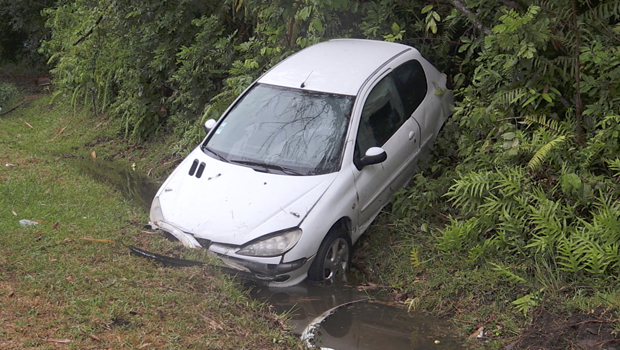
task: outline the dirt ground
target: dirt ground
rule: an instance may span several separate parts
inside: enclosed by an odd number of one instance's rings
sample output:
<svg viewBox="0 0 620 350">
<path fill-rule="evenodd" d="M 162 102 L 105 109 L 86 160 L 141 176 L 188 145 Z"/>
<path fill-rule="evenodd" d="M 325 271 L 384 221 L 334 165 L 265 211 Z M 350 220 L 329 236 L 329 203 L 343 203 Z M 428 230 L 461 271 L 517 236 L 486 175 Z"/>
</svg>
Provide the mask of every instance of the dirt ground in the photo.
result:
<svg viewBox="0 0 620 350">
<path fill-rule="evenodd" d="M 535 317 L 533 321 L 514 342 L 507 346 L 505 350 L 529 349 L 536 350 L 593 349 L 620 350 L 620 335 L 614 332 L 614 323 L 620 322 L 620 319 L 616 318 L 601 308 L 587 314 L 581 313 L 569 315 L 558 315 L 544 308 Z"/>
</svg>

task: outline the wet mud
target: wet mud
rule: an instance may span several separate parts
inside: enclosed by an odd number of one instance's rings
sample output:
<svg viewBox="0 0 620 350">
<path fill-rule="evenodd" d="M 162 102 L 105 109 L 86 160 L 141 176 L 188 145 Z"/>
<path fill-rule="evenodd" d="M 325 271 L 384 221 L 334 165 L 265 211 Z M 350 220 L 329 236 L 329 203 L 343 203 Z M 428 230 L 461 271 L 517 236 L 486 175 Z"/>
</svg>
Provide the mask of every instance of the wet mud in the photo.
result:
<svg viewBox="0 0 620 350">
<path fill-rule="evenodd" d="M 462 340 L 456 335 L 448 322 L 414 312 L 408 312 L 404 306 L 388 300 L 390 295 L 375 291 L 364 291 L 354 286 L 332 285 L 305 282 L 296 286 L 288 288 L 269 288 L 256 286 L 252 289 L 251 296 L 259 300 L 267 302 L 273 307 L 275 312 L 289 314 L 296 335 L 305 338 L 306 333 L 312 333 L 308 340 L 309 345 L 319 348 L 340 350 L 403 349 L 415 350 L 436 349 L 446 350 L 463 348 Z"/>
</svg>

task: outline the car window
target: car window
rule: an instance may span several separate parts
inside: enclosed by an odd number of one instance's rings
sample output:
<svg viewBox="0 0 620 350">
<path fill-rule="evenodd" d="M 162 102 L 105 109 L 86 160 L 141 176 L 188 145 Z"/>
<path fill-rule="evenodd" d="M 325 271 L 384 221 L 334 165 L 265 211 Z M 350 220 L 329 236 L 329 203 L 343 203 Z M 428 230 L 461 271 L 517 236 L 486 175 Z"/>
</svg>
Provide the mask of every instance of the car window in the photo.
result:
<svg viewBox="0 0 620 350">
<path fill-rule="evenodd" d="M 415 110 L 421 103 L 425 97 L 427 92 L 427 80 L 423 68 L 419 62 L 414 60 L 404 63 L 393 71 L 393 74 L 397 83 L 399 94 L 403 103 L 404 112 L 407 117 L 411 116 Z"/>
<path fill-rule="evenodd" d="M 363 156 L 370 147 L 382 146 L 396 131 L 405 121 L 403 109 L 396 84 L 391 74 L 382 79 L 371 91 L 366 100 L 363 109 L 357 136 L 357 147 L 356 152 Z"/>
<path fill-rule="evenodd" d="M 225 160 L 234 163 L 259 166 L 269 170 L 280 170 L 288 174 L 292 173 L 306 175 L 324 174 L 336 171 L 340 168 L 343 145 L 350 119 L 353 97 L 340 95 L 304 91 L 299 89 L 292 89 L 260 84 L 252 88 L 233 108 L 225 117 L 202 147 L 208 155 L 217 154 Z"/>
</svg>

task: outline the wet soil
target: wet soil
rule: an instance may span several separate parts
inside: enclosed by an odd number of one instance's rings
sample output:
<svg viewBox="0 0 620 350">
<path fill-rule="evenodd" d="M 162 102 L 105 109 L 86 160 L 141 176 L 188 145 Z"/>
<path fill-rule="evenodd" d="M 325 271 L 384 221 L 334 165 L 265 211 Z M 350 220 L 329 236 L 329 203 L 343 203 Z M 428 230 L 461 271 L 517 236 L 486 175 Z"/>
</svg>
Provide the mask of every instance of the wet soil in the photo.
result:
<svg viewBox="0 0 620 350">
<path fill-rule="evenodd" d="M 507 346 L 505 350 L 520 349 L 547 349 L 551 350 L 570 349 L 595 349 L 620 350 L 620 338 L 614 332 L 614 323 L 620 322 L 620 319 L 614 317 L 601 308 L 595 310 L 590 313 L 577 313 L 570 315 L 562 315 L 545 308 L 540 310 L 532 322 L 513 343 Z"/>
</svg>

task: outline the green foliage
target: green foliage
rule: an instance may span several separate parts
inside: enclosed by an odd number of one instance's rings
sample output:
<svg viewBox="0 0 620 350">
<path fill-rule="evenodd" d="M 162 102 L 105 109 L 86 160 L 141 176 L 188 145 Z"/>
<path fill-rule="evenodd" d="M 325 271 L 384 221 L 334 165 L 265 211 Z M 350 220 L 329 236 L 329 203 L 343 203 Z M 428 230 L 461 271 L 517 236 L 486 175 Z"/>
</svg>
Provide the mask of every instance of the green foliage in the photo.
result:
<svg viewBox="0 0 620 350">
<path fill-rule="evenodd" d="M 526 289 L 513 305 L 526 315 L 552 289 L 544 278 L 573 281 L 616 280 L 620 269 L 619 248 L 620 164 L 620 53 L 618 23 L 620 8 L 614 0 L 587 3 L 575 0 L 507 2 L 468 0 L 432 4 L 399 0 L 265 1 L 255 0 L 198 1 L 60 0 L 57 7 L 45 11 L 52 36 L 42 47 L 50 57 L 58 93 L 69 95 L 75 105 L 86 105 L 96 111 L 109 113 L 121 120 L 126 135 L 142 139 L 173 131 L 179 138 L 175 151 L 183 151 L 200 140 L 205 119 L 219 118 L 238 95 L 267 69 L 299 49 L 332 37 L 361 37 L 401 42 L 415 46 L 454 82 L 457 103 L 454 114 L 437 141 L 432 160 L 395 199 L 392 214 L 404 224 L 417 226 L 406 231 L 428 234 L 438 255 L 455 255 L 475 266 L 493 263 L 495 274 Z M 428 253 L 415 246 L 405 252 L 407 262 L 420 267 L 420 255 Z M 526 271 L 511 268 L 535 261 L 537 284 Z"/>
<path fill-rule="evenodd" d="M 10 0 L 0 0 L 0 64 L 17 64 L 28 68 L 28 73 L 37 72 L 45 69 L 44 64 L 45 58 L 38 54 L 39 45 L 40 41 L 48 37 L 50 33 L 44 26 L 45 21 L 40 12 L 45 8 L 53 6 L 56 0 L 22 0 L 18 1 Z M 6 73 L 15 74 L 14 70 Z"/>
<path fill-rule="evenodd" d="M 6 109 L 8 103 L 17 96 L 18 92 L 17 88 L 13 84 L 5 82 L 0 82 L 0 108 L 5 107 Z"/>
</svg>

